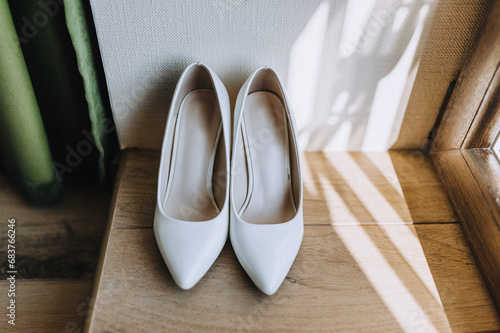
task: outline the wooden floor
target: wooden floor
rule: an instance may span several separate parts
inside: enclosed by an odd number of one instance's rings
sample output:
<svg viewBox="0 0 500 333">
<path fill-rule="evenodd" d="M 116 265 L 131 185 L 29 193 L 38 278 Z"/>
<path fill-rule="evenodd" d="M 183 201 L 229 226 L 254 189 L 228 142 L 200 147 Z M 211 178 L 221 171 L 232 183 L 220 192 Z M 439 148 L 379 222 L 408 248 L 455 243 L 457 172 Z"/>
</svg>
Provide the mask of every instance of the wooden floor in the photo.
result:
<svg viewBox="0 0 500 333">
<path fill-rule="evenodd" d="M 103 191 L 97 185 L 65 178 L 63 182 L 65 192 L 61 202 L 53 206 L 42 208 L 36 208 L 26 203 L 4 174 L 0 174 L 0 214 L 2 221 L 0 225 L 0 256 L 1 260 L 0 301 L 2 308 L 0 326 L 0 332 L 34 332 L 38 333 L 49 332 L 82 332 L 88 311 L 95 270 L 103 234 L 107 220 L 111 196 L 111 190 Z M 7 324 L 6 310 L 8 285 L 6 280 L 7 218 L 16 218 L 16 257 L 17 265 L 16 296 L 16 327 Z"/>
<path fill-rule="evenodd" d="M 152 230 L 159 156 L 157 151 L 135 151 L 124 153 L 114 200 L 114 210 L 107 234 L 107 249 L 103 253 L 101 270 L 93 292 L 95 303 L 88 321 L 90 332 L 125 332 L 224 331 L 244 330 L 268 332 L 273 331 L 357 331 L 460 332 L 500 330 L 500 321 L 454 214 L 429 158 L 418 152 L 362 153 L 303 153 L 305 235 L 299 254 L 280 290 L 274 296 L 265 296 L 255 288 L 237 261 L 229 242 L 205 277 L 192 290 L 184 291 L 175 286 L 157 248 Z"/>
</svg>

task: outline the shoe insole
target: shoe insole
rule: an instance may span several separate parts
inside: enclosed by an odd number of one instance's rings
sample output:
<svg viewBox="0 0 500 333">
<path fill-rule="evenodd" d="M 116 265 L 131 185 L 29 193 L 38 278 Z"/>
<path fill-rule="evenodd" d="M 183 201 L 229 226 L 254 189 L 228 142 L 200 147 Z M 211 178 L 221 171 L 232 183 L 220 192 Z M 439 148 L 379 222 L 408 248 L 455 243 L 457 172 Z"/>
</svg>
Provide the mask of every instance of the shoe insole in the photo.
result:
<svg viewBox="0 0 500 333">
<path fill-rule="evenodd" d="M 212 188 L 212 181 L 214 161 L 222 130 L 221 125 L 221 118 L 216 93 L 211 90 L 200 89 L 189 93 L 182 102 L 177 117 L 175 127 L 171 163 L 165 197 L 164 210 L 167 215 L 178 220 L 191 221 L 205 221 L 216 217 L 219 212 Z"/>
<path fill-rule="evenodd" d="M 246 194 L 236 196 L 244 199 L 240 212 L 242 219 L 247 222 L 257 224 L 272 224 L 286 222 L 292 219 L 296 213 L 296 209 L 294 203 L 290 176 L 289 135 L 288 121 L 283 103 L 275 94 L 267 92 L 259 91 L 247 95 L 242 118 L 242 134 L 241 138 L 246 159 L 247 182 L 246 186 L 239 187 L 239 190 L 246 190 Z"/>
</svg>

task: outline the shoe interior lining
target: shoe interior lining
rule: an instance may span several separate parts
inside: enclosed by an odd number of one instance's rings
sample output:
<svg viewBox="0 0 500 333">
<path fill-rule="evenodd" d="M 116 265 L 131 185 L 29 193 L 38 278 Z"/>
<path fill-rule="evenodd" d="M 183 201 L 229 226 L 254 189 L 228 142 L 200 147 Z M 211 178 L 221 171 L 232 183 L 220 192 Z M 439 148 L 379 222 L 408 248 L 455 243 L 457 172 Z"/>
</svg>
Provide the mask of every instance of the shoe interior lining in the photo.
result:
<svg viewBox="0 0 500 333">
<path fill-rule="evenodd" d="M 180 104 L 179 110 L 176 118 L 168 177 L 164 196 L 163 208 L 166 215 L 179 220 L 190 221 L 206 221 L 216 217 L 224 203 L 226 182 L 225 175 L 225 147 L 222 129 L 221 115 L 216 93 L 212 90 L 206 89 L 197 89 L 187 94 Z"/>
<path fill-rule="evenodd" d="M 292 219 L 296 214 L 296 192 L 292 175 L 296 177 L 297 169 L 290 161 L 295 161 L 296 156 L 295 149 L 291 149 L 290 135 L 291 131 L 289 120 L 282 100 L 275 94 L 265 91 L 254 91 L 247 96 L 242 114 L 242 118 L 240 132 L 237 138 L 233 184 L 234 206 L 243 220 L 250 223 L 259 224 L 273 224 L 286 222 Z"/>
</svg>

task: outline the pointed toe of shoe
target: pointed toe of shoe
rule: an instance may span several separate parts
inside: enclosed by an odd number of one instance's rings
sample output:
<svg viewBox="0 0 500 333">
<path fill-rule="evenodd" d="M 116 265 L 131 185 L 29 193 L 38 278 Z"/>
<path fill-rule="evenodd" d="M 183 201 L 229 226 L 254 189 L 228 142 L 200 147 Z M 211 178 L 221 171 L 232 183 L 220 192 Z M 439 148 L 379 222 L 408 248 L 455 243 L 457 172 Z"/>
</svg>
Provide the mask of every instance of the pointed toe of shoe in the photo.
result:
<svg viewBox="0 0 500 333">
<path fill-rule="evenodd" d="M 159 242 L 158 246 L 161 246 L 160 251 L 172 277 L 176 284 L 182 289 L 187 290 L 193 288 L 198 283 L 208 270 L 210 266 L 207 264 L 203 264 L 209 260 L 211 265 L 215 259 L 205 257 L 202 250 L 200 248 L 196 250 L 191 249 L 191 254 L 189 259 L 183 259 L 184 256 L 170 250 L 164 242 Z M 184 252 L 185 249 L 179 249 Z"/>
<path fill-rule="evenodd" d="M 283 282 L 285 278 L 287 273 L 284 274 L 284 276 L 278 275 L 272 275 L 267 272 L 260 272 L 256 270 L 253 270 L 253 276 L 252 280 L 257 287 L 265 294 L 269 296 L 275 294 Z"/>
<path fill-rule="evenodd" d="M 199 270 L 197 266 L 191 265 L 193 266 L 173 268 L 171 272 L 173 278 L 178 287 L 185 290 L 188 290 L 192 288 L 199 282 L 206 272 Z"/>
<path fill-rule="evenodd" d="M 221 220 L 202 222 L 187 222 L 171 220 L 160 215 L 155 217 L 154 230 L 156 240 L 162 256 L 176 284 L 183 289 L 189 289 L 196 285 L 209 269 L 220 253 L 224 245 L 227 238 L 227 223 Z"/>
<path fill-rule="evenodd" d="M 297 221 L 285 224 L 271 225 L 255 225 L 241 222 L 235 224 L 231 231 L 231 241 L 235 252 L 240 262 L 247 273 L 257 287 L 264 293 L 268 295 L 274 294 L 279 288 L 286 277 L 297 255 L 302 241 L 303 233 L 303 224 Z"/>
</svg>

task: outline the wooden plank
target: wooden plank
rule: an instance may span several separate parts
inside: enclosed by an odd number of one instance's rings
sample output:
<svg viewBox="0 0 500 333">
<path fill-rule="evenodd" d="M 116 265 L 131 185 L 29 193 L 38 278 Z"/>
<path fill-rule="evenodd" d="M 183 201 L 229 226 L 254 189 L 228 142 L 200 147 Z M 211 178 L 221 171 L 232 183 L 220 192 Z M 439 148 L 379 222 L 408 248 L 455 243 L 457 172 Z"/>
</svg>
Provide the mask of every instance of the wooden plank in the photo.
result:
<svg viewBox="0 0 500 333">
<path fill-rule="evenodd" d="M 369 153 L 354 152 L 316 153 L 303 153 L 302 158 L 304 189 L 304 212 L 306 224 L 356 224 L 452 222 L 456 219 L 445 192 L 436 174 L 429 157 L 424 156 L 420 151 L 413 152 Z M 125 153 L 126 164 L 122 182 L 118 190 L 117 203 L 112 228 L 152 227 L 155 208 L 159 151 L 150 151 L 138 150 Z"/>
<path fill-rule="evenodd" d="M 8 285 L 6 280 L 0 281 L 0 298 L 3 310 L 0 325 L 0 332 L 46 333 L 63 332 L 82 332 L 87 314 L 90 290 L 92 285 L 92 280 L 61 280 L 57 281 L 35 280 L 18 280 L 16 283 L 16 325 L 13 326 L 7 323 L 6 308 L 8 300 L 7 295 Z"/>
<path fill-rule="evenodd" d="M 458 216 L 464 229 L 465 234 L 473 251 L 487 283 L 497 304 L 500 306 L 500 230 L 488 202 L 485 198 L 483 193 L 460 150 L 451 150 L 449 151 L 439 152 L 433 155 L 434 162 L 449 194 L 452 203 L 456 210 Z M 477 164 L 472 168 L 477 175 L 481 168 Z M 485 177 L 485 182 L 490 177 Z M 498 178 L 494 181 L 498 183 Z"/>
<path fill-rule="evenodd" d="M 306 226 L 304 240 L 297 259 L 282 286 L 274 296 L 265 296 L 255 288 L 238 263 L 229 243 L 205 277 L 191 291 L 184 291 L 176 287 L 158 251 L 151 228 L 131 229 L 112 229 L 89 332 L 100 332 L 229 331 L 241 330 L 260 331 L 368 331 L 372 332 L 401 331 L 484 331 L 500 329 L 498 315 L 484 286 L 457 224 L 424 225 Z"/>
<path fill-rule="evenodd" d="M 113 222 L 111 228 L 148 227 L 152 226 L 156 202 L 156 198 L 158 171 L 160 156 L 160 151 L 156 150 L 132 150 L 130 151 L 124 151 L 122 157 L 125 161 L 122 179 L 117 190 L 116 201 Z"/>
<path fill-rule="evenodd" d="M 304 216 L 306 224 L 356 224 L 393 223 L 408 223 L 412 221 L 405 199 L 390 157 L 387 153 L 367 153 L 351 152 L 349 153 L 307 153 L 302 160 L 303 167 L 304 195 Z"/>
<path fill-rule="evenodd" d="M 496 0 L 491 2 L 490 10 L 480 31 L 472 52 L 461 73 L 444 115 L 436 136 L 433 142 L 433 150 L 437 150 L 457 149 L 462 147 L 465 139 L 482 104 L 488 88 L 491 83 L 496 70 L 500 62 L 500 1 Z"/>
<path fill-rule="evenodd" d="M 0 255 L 1 261 L 0 302 L 4 307 L 3 318 L 0 322 L 0 332 L 79 332 L 83 330 L 87 312 L 90 292 L 103 232 L 108 214 L 110 191 L 101 189 L 98 184 L 75 180 L 70 177 L 64 179 L 65 192 L 62 201 L 55 205 L 46 207 L 34 207 L 25 202 L 4 174 L 0 174 L 0 210 L 5 222 L 0 224 Z M 16 288 L 16 326 L 7 325 L 7 296 L 8 284 L 6 280 L 6 252 L 7 218 L 16 218 L 16 259 L 17 263 Z"/>
<path fill-rule="evenodd" d="M 389 152 L 395 170 L 405 198 L 406 204 L 411 215 L 411 219 L 414 223 L 437 222 L 456 222 L 457 218 L 447 196 L 446 191 L 441 182 L 430 157 L 426 155 L 420 150 L 412 151 L 393 151 Z"/>
<path fill-rule="evenodd" d="M 358 152 L 340 153 L 306 153 L 302 159 L 304 178 L 304 211 L 306 223 L 315 224 L 346 224 L 399 223 L 452 222 L 456 219 L 445 192 L 437 176 L 429 158 L 419 151 L 405 152 L 395 152 L 367 153 Z"/>
<path fill-rule="evenodd" d="M 440 226 L 417 226 L 416 231 L 436 286 L 439 292 L 441 302 L 447 315 L 450 326 L 454 332 L 477 332 L 498 331 L 500 319 L 498 312 L 489 293 L 466 240 L 462 228 L 457 224 L 453 224 L 448 227 Z"/>
<path fill-rule="evenodd" d="M 93 277 L 103 232 L 108 214 L 110 198 L 110 191 L 102 191 L 97 184 L 93 184 L 68 178 L 64 180 L 65 192 L 62 201 L 55 205 L 47 207 L 34 207 L 25 202 L 12 185 L 4 174 L 0 174 L 0 207 L 2 207 L 2 218 L 16 218 L 17 263 L 18 279 L 46 278 L 55 279 L 61 278 L 73 279 L 82 278 L 89 279 Z M 7 223 L 0 223 L 0 244 L 6 244 L 7 230 Z M 0 254 L 2 267 L 6 266 L 6 247 L 0 247 Z M 0 277 L 5 279 L 5 270 L 1 269 Z"/>
</svg>

